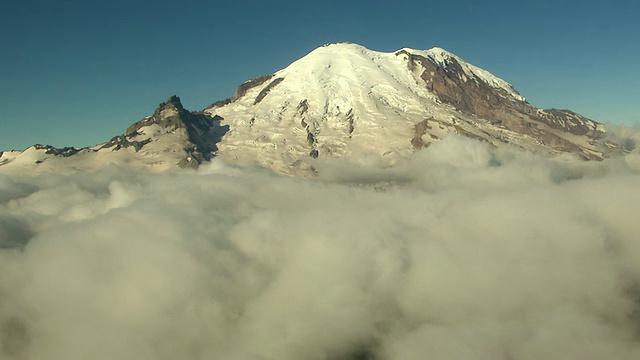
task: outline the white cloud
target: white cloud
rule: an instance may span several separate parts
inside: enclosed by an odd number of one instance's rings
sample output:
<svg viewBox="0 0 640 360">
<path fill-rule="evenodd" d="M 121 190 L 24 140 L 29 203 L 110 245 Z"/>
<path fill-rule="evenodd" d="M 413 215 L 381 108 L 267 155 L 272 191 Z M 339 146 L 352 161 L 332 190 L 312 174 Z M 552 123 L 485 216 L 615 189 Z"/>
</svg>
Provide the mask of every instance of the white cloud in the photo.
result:
<svg viewBox="0 0 640 360">
<path fill-rule="evenodd" d="M 276 176 L 262 171 L 232 167 L 218 160 L 196 173 L 153 175 L 113 168 L 67 176 L 0 177 L 0 354 L 7 359 L 51 360 L 72 359 L 343 359 L 368 357 L 379 359 L 538 359 L 542 358 L 633 359 L 640 357 L 640 228 L 636 214 L 640 198 L 640 167 L 632 166 L 636 153 L 619 160 L 586 163 L 567 158 L 549 160 L 513 150 L 496 150 L 471 140 L 452 137 L 417 153 L 410 161 L 388 169 L 336 160 L 315 162 L 319 177 L 315 181 Z"/>
</svg>

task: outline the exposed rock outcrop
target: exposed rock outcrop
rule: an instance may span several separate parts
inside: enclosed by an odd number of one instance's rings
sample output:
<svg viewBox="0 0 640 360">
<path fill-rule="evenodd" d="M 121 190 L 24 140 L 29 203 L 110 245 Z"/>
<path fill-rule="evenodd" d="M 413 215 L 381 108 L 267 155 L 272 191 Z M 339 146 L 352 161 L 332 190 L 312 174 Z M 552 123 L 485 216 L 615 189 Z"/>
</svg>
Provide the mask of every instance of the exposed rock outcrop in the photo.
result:
<svg viewBox="0 0 640 360">
<path fill-rule="evenodd" d="M 194 168 L 203 162 L 210 160 L 217 149 L 216 144 L 227 130 L 218 125 L 222 117 L 211 116 L 202 112 L 190 112 L 184 108 L 179 98 L 174 95 L 158 106 L 153 115 L 131 125 L 123 135 L 115 137 L 102 148 L 114 147 L 114 151 L 124 147 L 133 146 L 137 152 L 153 140 L 149 138 L 139 141 L 134 139 L 140 135 L 139 130 L 156 124 L 167 133 L 184 130 L 187 136 L 184 146 L 185 156 L 177 165 L 182 168 Z"/>
<path fill-rule="evenodd" d="M 586 158 L 602 159 L 602 155 L 591 152 L 583 152 L 580 146 L 562 136 L 561 133 L 585 136 L 592 141 L 600 139 L 604 136 L 604 126 L 568 110 L 545 110 L 536 108 L 520 97 L 514 97 L 501 88 L 492 86 L 472 72 L 465 68 L 455 56 L 445 54 L 442 59 L 413 54 L 404 49 L 395 54 L 407 56 L 408 67 L 413 71 L 418 71 L 420 77 L 425 83 L 429 91 L 435 94 L 442 103 L 451 105 L 460 112 L 483 120 L 494 126 L 539 139 L 541 143 L 559 151 L 572 152 L 580 152 Z"/>
<path fill-rule="evenodd" d="M 63 157 L 68 157 L 72 156 L 76 154 L 83 149 L 80 148 L 70 147 L 57 148 L 49 145 L 35 144 L 34 148 L 38 150 L 45 150 L 45 154 Z"/>
</svg>

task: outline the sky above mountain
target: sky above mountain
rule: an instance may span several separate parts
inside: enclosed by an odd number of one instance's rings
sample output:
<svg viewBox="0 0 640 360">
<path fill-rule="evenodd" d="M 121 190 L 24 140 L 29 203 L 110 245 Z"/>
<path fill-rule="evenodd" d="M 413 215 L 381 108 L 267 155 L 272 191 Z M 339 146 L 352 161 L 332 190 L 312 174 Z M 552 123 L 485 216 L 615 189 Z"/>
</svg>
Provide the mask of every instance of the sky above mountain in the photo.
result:
<svg viewBox="0 0 640 360">
<path fill-rule="evenodd" d="M 231 96 L 238 84 L 260 75 L 277 71 L 324 43 L 350 41 L 374 50 L 393 51 L 405 47 L 424 49 L 440 46 L 508 81 L 535 106 L 546 108 L 568 108 L 598 121 L 631 124 L 640 119 L 637 97 L 640 92 L 640 73 L 638 69 L 640 24 L 637 20 L 640 4 L 634 1 L 541 1 L 524 3 L 505 1 L 478 2 L 376 1 L 254 1 L 232 2 L 192 1 L 61 1 L 55 2 L 26 0 L 5 5 L 0 28 L 0 100 L 3 110 L 0 116 L 0 149 L 22 149 L 36 142 L 58 146 L 86 146 L 101 142 L 124 131 L 128 125 L 153 112 L 158 103 L 177 93 L 187 109 L 200 110 L 217 100 Z"/>
</svg>

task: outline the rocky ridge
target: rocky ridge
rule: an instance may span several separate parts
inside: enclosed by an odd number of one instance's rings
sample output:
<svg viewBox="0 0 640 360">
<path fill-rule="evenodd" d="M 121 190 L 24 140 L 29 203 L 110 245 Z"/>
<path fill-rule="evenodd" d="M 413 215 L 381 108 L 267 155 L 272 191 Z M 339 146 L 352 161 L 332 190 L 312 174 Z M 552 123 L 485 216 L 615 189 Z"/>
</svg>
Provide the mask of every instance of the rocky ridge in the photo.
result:
<svg viewBox="0 0 640 360">
<path fill-rule="evenodd" d="M 7 151 L 0 155 L 0 170 L 11 170 L 15 173 L 37 173 L 69 168 L 73 170 L 91 170 L 109 164 L 162 171 L 174 168 L 196 168 L 202 163 L 211 159 L 217 149 L 216 145 L 228 128 L 220 125 L 220 117 L 210 116 L 202 112 L 191 112 L 185 109 L 177 96 L 172 96 L 160 104 L 153 115 L 146 117 L 130 126 L 123 134 L 115 136 L 105 143 L 83 148 L 66 147 L 58 148 L 47 145 L 35 145 L 22 151 Z M 64 161 L 67 159 L 77 161 Z"/>
</svg>

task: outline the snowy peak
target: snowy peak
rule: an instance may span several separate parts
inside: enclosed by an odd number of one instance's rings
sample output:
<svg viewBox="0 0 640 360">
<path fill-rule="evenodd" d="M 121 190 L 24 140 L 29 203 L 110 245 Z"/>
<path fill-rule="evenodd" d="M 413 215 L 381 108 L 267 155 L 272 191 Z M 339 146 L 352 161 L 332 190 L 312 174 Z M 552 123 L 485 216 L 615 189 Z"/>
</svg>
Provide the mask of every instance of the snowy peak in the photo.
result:
<svg viewBox="0 0 640 360">
<path fill-rule="evenodd" d="M 132 146 L 138 152 L 148 145 L 152 148 L 156 145 L 163 143 L 168 139 L 172 139 L 183 148 L 176 152 L 173 146 L 169 146 L 164 149 L 158 149 L 146 153 L 150 155 L 156 155 L 168 151 L 183 153 L 184 157 L 177 162 L 178 167 L 197 167 L 201 162 L 210 160 L 216 149 L 215 145 L 224 132 L 218 125 L 220 117 L 212 117 L 202 112 L 190 112 L 183 107 L 179 97 L 174 95 L 159 105 L 152 116 L 146 117 L 130 126 L 123 135 L 117 136 L 99 148 L 99 150 L 106 149 L 118 150 Z"/>
<path fill-rule="evenodd" d="M 359 53 L 368 53 L 372 51 L 372 50 L 358 44 L 350 42 L 338 42 L 336 43 L 327 43 L 317 48 L 310 52 L 307 56 L 312 56 L 315 54 L 344 54 L 351 55 Z"/>
<path fill-rule="evenodd" d="M 179 97 L 174 95 L 164 102 L 159 104 L 153 115 L 145 118 L 129 127 L 124 135 L 129 136 L 135 136 L 136 132 L 141 128 L 153 125 L 157 125 L 167 132 L 171 132 L 180 129 L 186 129 L 189 134 L 189 140 L 198 143 L 202 142 L 199 138 L 201 133 L 209 132 L 214 125 L 214 120 L 201 112 L 190 112 L 183 107 Z"/>
<path fill-rule="evenodd" d="M 526 99 L 516 91 L 511 84 L 506 81 L 495 76 L 489 72 L 471 64 L 466 62 L 454 54 L 446 50 L 439 47 L 434 47 L 427 50 L 419 50 L 408 48 L 403 48 L 393 53 L 397 56 L 408 55 L 422 57 L 430 60 L 436 64 L 439 68 L 459 67 L 467 77 L 481 81 L 494 88 L 501 89 L 517 100 L 522 101 Z M 305 62 L 316 61 L 325 62 L 329 59 L 335 60 L 341 58 L 359 58 L 364 59 L 368 58 L 373 61 L 390 57 L 391 53 L 387 53 L 375 51 L 354 43 L 333 43 L 331 44 L 326 44 L 314 50 L 300 60 Z"/>
<path fill-rule="evenodd" d="M 231 131 L 220 142 L 218 154 L 233 159 L 248 159 L 280 171 L 296 171 L 295 167 L 311 158 L 375 156 L 389 165 L 419 149 L 454 133 L 482 140 L 497 146 L 506 144 L 545 154 L 575 153 L 586 159 L 603 159 L 617 146 L 601 142 L 605 130 L 602 125 L 569 111 L 539 109 L 529 104 L 509 83 L 441 48 L 418 50 L 406 48 L 390 53 L 374 51 L 353 43 L 338 43 L 319 47 L 282 70 L 247 82 L 239 86 L 233 98 L 217 103 L 204 111 L 212 116 L 220 116 Z"/>
</svg>

